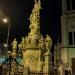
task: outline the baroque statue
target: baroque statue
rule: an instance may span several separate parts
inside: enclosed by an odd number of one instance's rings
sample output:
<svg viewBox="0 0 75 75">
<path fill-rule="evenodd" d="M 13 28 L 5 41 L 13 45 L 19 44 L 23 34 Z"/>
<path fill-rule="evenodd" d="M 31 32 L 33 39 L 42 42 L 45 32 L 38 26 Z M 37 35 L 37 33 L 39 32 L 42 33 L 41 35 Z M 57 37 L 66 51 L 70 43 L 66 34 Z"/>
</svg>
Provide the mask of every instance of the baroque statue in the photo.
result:
<svg viewBox="0 0 75 75">
<path fill-rule="evenodd" d="M 45 47 L 44 48 L 45 44 L 44 39 L 42 35 L 41 34 L 39 41 L 39 45 L 41 49 L 44 49 Z"/>
<path fill-rule="evenodd" d="M 45 39 L 46 47 L 46 48 L 49 53 L 52 46 L 52 41 L 51 37 L 47 34 Z"/>
<path fill-rule="evenodd" d="M 22 42 L 21 42 L 23 49 L 25 46 L 25 39 L 26 38 L 22 37 Z"/>
<path fill-rule="evenodd" d="M 30 72 L 39 72 L 47 70 L 48 73 L 48 69 L 47 69 L 49 66 L 49 62 L 51 62 L 47 60 L 49 60 L 51 55 L 48 54 L 51 54 L 47 52 L 50 52 L 51 48 L 53 43 L 51 37 L 48 35 L 47 34 L 45 39 L 40 32 L 40 16 L 41 4 L 40 0 L 33 0 L 35 1 L 34 8 L 33 8 L 29 19 L 30 21 L 30 27 L 29 25 L 30 32 L 27 34 L 28 35 L 24 37 L 26 38 L 22 37 L 22 41 L 21 41 L 19 45 L 18 43 L 19 50 L 22 51 L 23 57 L 23 61 L 22 62 L 24 67 L 25 67 L 29 68 Z M 15 39 L 12 43 L 13 50 L 17 50 L 17 42 Z M 21 54 L 19 54 L 19 57 L 21 57 Z M 44 66 L 45 64 L 45 68 L 44 70 Z M 18 53 L 20 53 L 19 51 Z"/>
<path fill-rule="evenodd" d="M 12 43 L 11 45 L 14 52 L 15 50 L 16 52 L 18 43 L 16 39 L 17 38 L 15 38 Z"/>
<path fill-rule="evenodd" d="M 37 0 L 35 0 L 35 4 L 33 10 L 32 11 L 32 15 L 31 13 L 29 20 L 30 18 L 30 24 L 29 28 L 32 30 L 33 29 L 34 30 L 38 30 L 39 27 L 40 29 L 39 24 L 39 19 L 40 19 L 39 15 L 41 7 L 40 2 L 40 0 L 37 2 Z"/>
</svg>

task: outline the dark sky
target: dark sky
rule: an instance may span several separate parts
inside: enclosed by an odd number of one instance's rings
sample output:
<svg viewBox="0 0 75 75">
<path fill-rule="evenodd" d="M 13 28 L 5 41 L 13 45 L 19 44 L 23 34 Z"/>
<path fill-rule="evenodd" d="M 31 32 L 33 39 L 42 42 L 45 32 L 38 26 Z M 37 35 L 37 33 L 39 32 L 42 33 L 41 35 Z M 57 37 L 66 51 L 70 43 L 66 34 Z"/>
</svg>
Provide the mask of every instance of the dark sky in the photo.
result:
<svg viewBox="0 0 75 75">
<path fill-rule="evenodd" d="M 28 25 L 29 27 L 29 22 L 28 18 L 30 15 L 32 9 L 34 5 L 34 0 L 0 0 L 0 10 L 9 17 L 10 17 L 10 21 L 11 25 L 10 30 L 10 35 L 9 40 L 11 43 L 11 39 L 12 40 L 16 37 L 18 41 L 21 40 L 21 37 L 26 35 L 29 31 Z M 59 34 L 60 34 L 60 23 L 61 7 L 60 0 L 41 0 L 42 5 L 42 9 L 40 14 L 41 20 L 40 19 L 41 23 L 40 25 L 41 29 L 41 33 L 45 36 L 47 34 L 48 34 L 52 37 L 54 42 L 56 42 L 57 39 Z M 8 27 L 6 26 L 3 25 L 5 24 L 0 24 L 3 26 L 0 26 L 0 38 L 1 42 L 4 41 L 2 42 L 6 41 L 7 35 L 7 31 Z"/>
</svg>

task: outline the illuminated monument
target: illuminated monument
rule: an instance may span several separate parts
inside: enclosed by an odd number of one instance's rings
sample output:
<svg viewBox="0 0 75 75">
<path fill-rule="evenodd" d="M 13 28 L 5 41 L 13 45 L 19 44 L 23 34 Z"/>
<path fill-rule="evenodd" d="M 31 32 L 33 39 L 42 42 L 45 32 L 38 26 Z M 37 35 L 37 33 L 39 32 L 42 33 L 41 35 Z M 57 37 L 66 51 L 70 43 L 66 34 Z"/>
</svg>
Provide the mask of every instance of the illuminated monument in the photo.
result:
<svg viewBox="0 0 75 75">
<path fill-rule="evenodd" d="M 44 39 L 41 33 L 40 32 L 40 14 L 41 4 L 40 0 L 35 0 L 34 9 L 33 7 L 32 12 L 29 19 L 30 21 L 30 26 L 29 27 L 30 31 L 26 37 L 24 38 L 23 36 L 21 44 L 18 45 L 20 49 L 20 46 L 22 48 L 23 58 L 23 63 L 24 67 L 28 67 L 30 72 L 41 72 L 48 73 L 45 75 L 50 75 L 48 74 L 50 70 L 49 68 L 51 67 L 52 63 L 52 59 L 51 48 L 53 43 L 51 37 L 48 35 L 47 34 L 45 38 Z"/>
<path fill-rule="evenodd" d="M 22 40 L 20 44 L 18 44 L 17 39 L 16 41 L 16 37 L 11 44 L 12 48 L 12 51 L 7 51 L 6 55 L 3 55 L 3 57 L 0 53 L 0 74 L 3 75 L 54 75 L 53 71 L 54 67 L 53 69 L 52 55 L 51 50 L 53 43 L 51 37 L 47 34 L 45 38 L 43 36 L 40 32 L 40 16 L 41 4 L 40 0 L 33 0 L 35 1 L 34 8 L 33 7 L 32 12 L 29 19 L 30 21 L 30 25 L 29 27 L 30 31 L 27 36 L 23 37 L 22 36 Z"/>
</svg>

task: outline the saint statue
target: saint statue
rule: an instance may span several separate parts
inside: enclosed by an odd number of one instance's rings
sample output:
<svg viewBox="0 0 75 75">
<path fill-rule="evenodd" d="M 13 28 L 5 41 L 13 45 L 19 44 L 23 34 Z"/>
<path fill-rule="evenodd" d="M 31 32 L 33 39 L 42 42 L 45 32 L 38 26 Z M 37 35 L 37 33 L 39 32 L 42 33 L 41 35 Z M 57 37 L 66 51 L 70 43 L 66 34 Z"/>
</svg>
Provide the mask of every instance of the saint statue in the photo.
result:
<svg viewBox="0 0 75 75">
<path fill-rule="evenodd" d="M 49 53 L 52 46 L 52 39 L 51 38 L 47 33 L 45 41 L 46 44 L 46 48 Z"/>
<path fill-rule="evenodd" d="M 35 0 L 34 10 L 31 12 L 35 12 L 36 14 L 36 16 L 38 16 L 41 8 L 41 5 L 40 0 Z"/>
<path fill-rule="evenodd" d="M 60 64 L 58 68 L 58 75 L 64 75 L 64 68 L 62 64 Z"/>
<path fill-rule="evenodd" d="M 27 34 L 29 35 L 25 37 L 25 47 L 28 47 L 30 43 L 31 38 L 29 34 Z"/>
<path fill-rule="evenodd" d="M 14 52 L 15 51 L 17 50 L 17 46 L 18 42 L 16 40 L 16 38 L 15 38 L 11 45 Z"/>
<path fill-rule="evenodd" d="M 19 48 L 18 52 L 20 52 L 22 49 L 22 44 L 18 44 L 18 48 Z"/>
<path fill-rule="evenodd" d="M 39 21 L 40 17 L 39 16 L 41 5 L 40 4 L 40 0 L 35 0 L 34 9 L 33 7 L 32 14 L 30 16 L 29 21 L 30 19 L 30 24 L 29 28 L 32 30 L 33 30 L 34 35 L 35 34 L 38 34 L 38 30 L 40 29 L 39 25 Z"/>
<path fill-rule="evenodd" d="M 41 49 L 44 49 L 45 47 L 44 39 L 42 35 L 41 36 L 39 40 L 39 45 Z"/>
<path fill-rule="evenodd" d="M 23 36 L 22 38 L 22 42 L 21 42 L 23 49 L 25 46 L 25 40 Z"/>
</svg>

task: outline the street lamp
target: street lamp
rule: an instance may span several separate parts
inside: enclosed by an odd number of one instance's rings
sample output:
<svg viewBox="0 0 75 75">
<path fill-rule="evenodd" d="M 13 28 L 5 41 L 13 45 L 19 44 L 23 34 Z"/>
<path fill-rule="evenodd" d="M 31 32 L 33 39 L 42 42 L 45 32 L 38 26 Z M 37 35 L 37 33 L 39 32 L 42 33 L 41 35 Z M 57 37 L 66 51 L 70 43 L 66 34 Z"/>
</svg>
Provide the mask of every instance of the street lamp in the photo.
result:
<svg viewBox="0 0 75 75">
<path fill-rule="evenodd" d="M 10 19 L 8 19 L 8 28 L 7 39 L 7 51 L 8 49 L 9 39 L 10 27 Z"/>
<path fill-rule="evenodd" d="M 5 50 L 8 50 L 9 38 L 10 26 L 10 19 L 8 18 L 3 18 L 3 22 L 6 23 L 8 23 L 8 27 L 7 38 L 7 49 Z"/>
<path fill-rule="evenodd" d="M 7 47 L 7 44 L 4 44 L 4 47 Z"/>
<path fill-rule="evenodd" d="M 7 18 L 3 18 L 3 22 L 6 23 L 8 22 L 8 19 Z"/>
<path fill-rule="evenodd" d="M 0 21 L 1 19 L 3 23 L 8 24 L 8 28 L 7 37 L 7 41 L 6 39 L 7 45 L 6 50 L 8 50 L 9 38 L 10 26 L 10 18 L 6 16 L 6 15 L 1 12 L 0 13 Z"/>
</svg>

